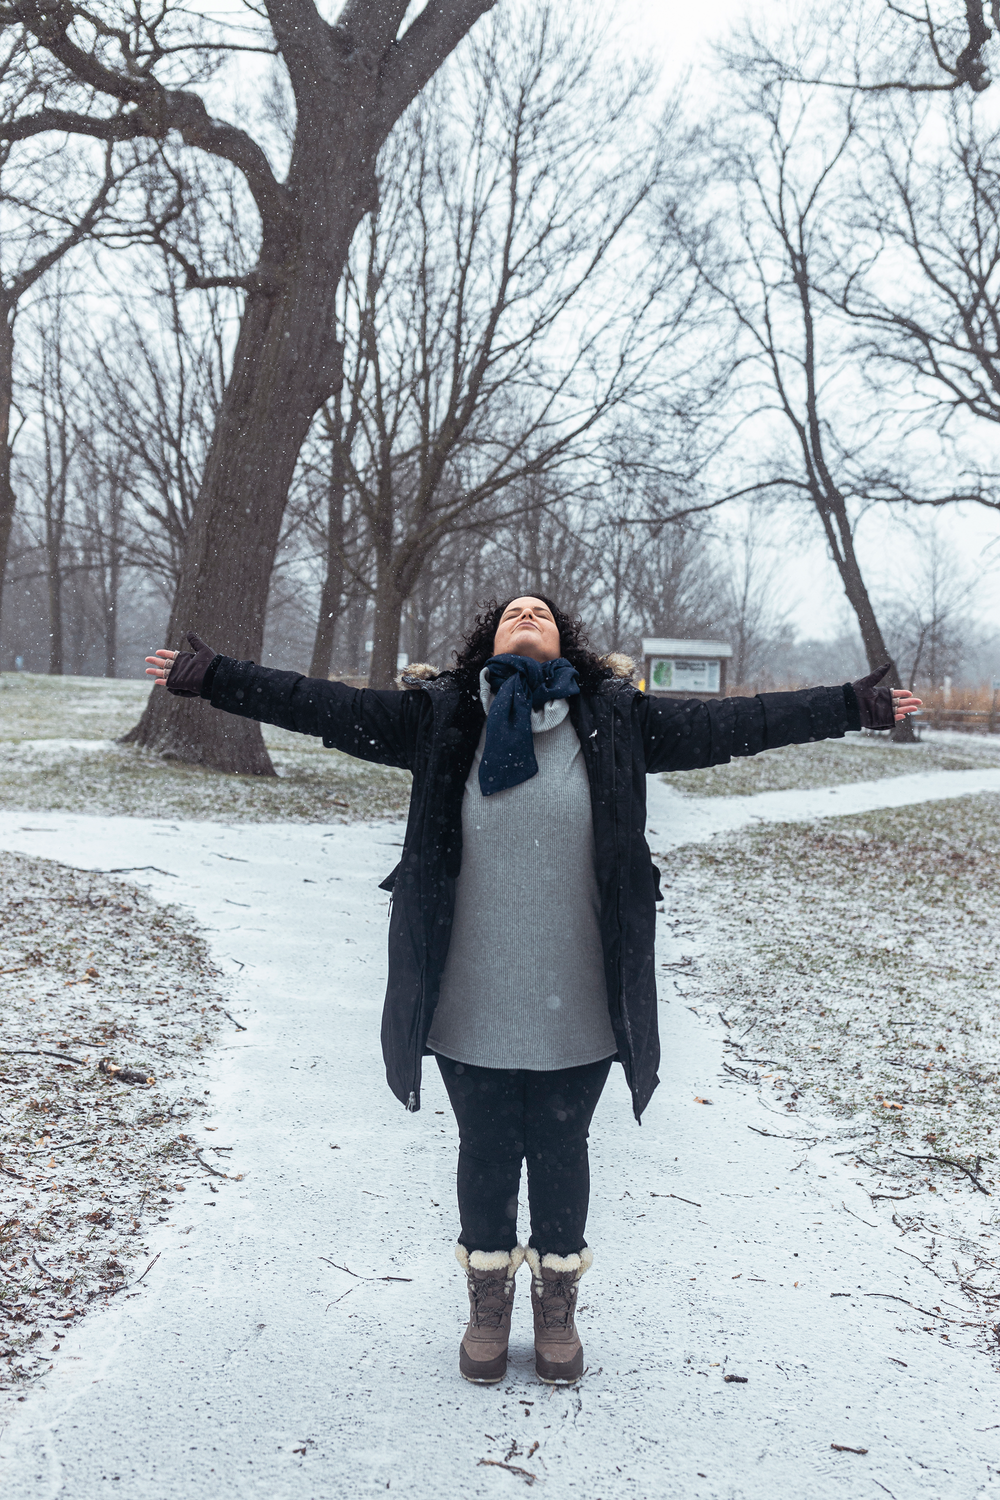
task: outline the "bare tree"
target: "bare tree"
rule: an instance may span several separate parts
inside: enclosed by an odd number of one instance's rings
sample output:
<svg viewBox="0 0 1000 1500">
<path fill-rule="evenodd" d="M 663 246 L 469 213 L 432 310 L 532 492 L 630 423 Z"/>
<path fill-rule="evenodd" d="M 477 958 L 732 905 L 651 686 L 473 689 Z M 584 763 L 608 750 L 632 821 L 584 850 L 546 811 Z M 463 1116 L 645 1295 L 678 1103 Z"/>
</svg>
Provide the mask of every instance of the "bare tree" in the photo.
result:
<svg viewBox="0 0 1000 1500">
<path fill-rule="evenodd" d="M 1000 0 L 913 0 L 912 5 L 895 0 L 842 0 L 825 8 L 819 28 L 817 13 L 790 7 L 776 38 L 774 21 L 766 28 L 748 24 L 726 50 L 730 59 L 770 81 L 843 90 L 855 95 L 952 94 L 964 89 L 979 95 L 990 87 L 1000 21 Z M 808 47 L 789 37 L 800 25 L 810 33 Z"/>
<path fill-rule="evenodd" d="M 873 395 L 924 454 L 921 483 L 889 466 L 871 471 L 871 491 L 883 499 L 939 507 L 969 500 L 1000 511 L 1000 477 L 991 458 L 1000 418 L 1000 131 L 984 127 L 971 109 L 955 99 L 943 123 L 938 113 L 915 109 L 895 110 L 879 119 L 869 134 L 879 148 L 867 155 L 850 251 L 844 253 L 842 273 L 828 280 L 825 291 L 856 324 L 858 351 L 871 375 Z M 927 440 L 935 432 L 940 442 L 936 453 Z"/>
<path fill-rule="evenodd" d="M 72 108 L 32 108 L 5 123 L 6 139 L 24 139 L 55 131 L 110 141 L 170 139 L 233 164 L 242 173 L 260 220 L 259 260 L 249 275 L 191 265 L 190 286 L 237 286 L 246 294 L 240 334 L 187 538 L 170 639 L 186 628 L 200 629 L 224 650 L 243 657 L 259 655 L 271 571 L 294 464 L 314 416 L 340 382 L 340 353 L 333 322 L 335 292 L 354 231 L 377 197 L 376 157 L 393 125 L 492 0 L 430 0 L 400 35 L 408 0 L 347 0 L 331 26 L 309 0 L 268 0 L 258 35 L 179 5 L 110 4 L 97 24 L 85 5 L 28 0 L 0 12 L 8 33 L 47 53 L 62 84 L 77 89 Z M 257 135 L 212 115 L 200 90 L 224 56 L 238 51 L 278 53 L 295 97 L 295 134 L 287 174 L 280 179 Z M 201 704 L 163 694 L 151 700 L 135 738 L 141 743 L 226 770 L 272 773 L 257 724 L 205 714 Z"/>
<path fill-rule="evenodd" d="M 348 270 L 344 412 L 332 419 L 351 441 L 333 445 L 332 483 L 353 489 L 372 551 L 374 620 L 371 683 L 384 687 L 394 682 L 403 614 L 429 559 L 451 533 L 478 526 L 485 511 L 494 525 L 533 510 L 549 475 L 583 465 L 600 444 L 602 420 L 643 384 L 664 329 L 653 313 L 655 283 L 630 224 L 657 177 L 655 142 L 640 146 L 644 77 L 609 78 L 603 51 L 591 30 L 543 5 L 531 19 L 498 18 L 468 49 L 460 108 L 449 108 L 442 91 L 424 97 L 386 149 L 383 196 Z M 611 263 L 612 252 L 631 262 L 627 283 Z M 623 158 L 618 142 L 624 131 L 632 148 Z M 657 267 L 659 282 L 677 270 Z"/>
<path fill-rule="evenodd" d="M 732 686 L 744 686 L 760 674 L 776 641 L 787 634 L 789 604 L 778 602 L 779 560 L 769 539 L 769 515 L 758 505 L 748 507 L 739 525 L 726 534 L 723 546 L 726 554 L 726 622 L 730 643 L 733 647 Z"/>
<path fill-rule="evenodd" d="M 919 682 L 932 689 L 941 689 L 946 677 L 958 676 L 969 640 L 970 626 L 970 608 L 974 594 L 973 585 L 939 528 L 933 525 L 919 539 L 920 562 L 912 574 L 905 594 L 900 594 L 890 608 L 888 626 L 894 644 L 896 659 L 900 662 L 911 690 Z"/>
<path fill-rule="evenodd" d="M 857 382 L 857 361 L 815 283 L 824 284 L 831 265 L 839 266 L 836 234 L 844 213 L 845 185 L 839 174 L 855 138 L 856 116 L 852 101 L 834 115 L 827 107 L 813 129 L 810 110 L 815 94 L 787 84 L 761 89 L 751 86 L 735 109 L 733 139 L 723 148 L 717 171 L 733 185 L 726 207 L 725 248 L 694 238 L 691 251 L 730 317 L 742 343 L 741 400 L 763 433 L 771 427 L 772 439 L 757 467 L 762 491 L 800 497 L 813 507 L 857 621 L 871 667 L 891 660 L 858 557 L 855 528 L 864 506 L 874 498 L 865 489 L 865 457 L 874 438 L 868 403 L 860 410 L 849 394 Z"/>
<path fill-rule="evenodd" d="M 23 143 L 7 138 L 3 130 L 28 110 L 36 109 L 43 103 L 49 84 L 22 35 L 0 36 L 0 373 L 0 607 L 16 504 L 12 473 L 14 451 L 15 383 L 15 319 L 26 297 L 67 254 L 94 234 L 113 209 L 122 176 L 127 175 L 135 163 L 116 164 L 111 147 L 32 137 Z"/>
</svg>

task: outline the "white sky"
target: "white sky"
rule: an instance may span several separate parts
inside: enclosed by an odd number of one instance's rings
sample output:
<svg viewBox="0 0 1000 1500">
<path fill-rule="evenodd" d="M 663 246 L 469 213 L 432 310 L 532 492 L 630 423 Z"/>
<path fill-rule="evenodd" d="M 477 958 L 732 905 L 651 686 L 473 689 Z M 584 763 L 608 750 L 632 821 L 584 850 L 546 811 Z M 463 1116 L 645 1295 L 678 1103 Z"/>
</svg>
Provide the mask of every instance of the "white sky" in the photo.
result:
<svg viewBox="0 0 1000 1500">
<path fill-rule="evenodd" d="M 613 12 L 622 19 L 627 39 L 639 51 L 650 49 L 661 59 L 670 82 L 679 81 L 690 71 L 690 89 L 698 90 L 700 72 L 706 94 L 713 86 L 703 70 L 711 64 L 711 44 L 724 38 L 732 25 L 748 15 L 767 13 L 767 0 L 713 0 L 709 3 L 680 3 L 676 0 L 614 0 Z M 991 569 L 976 590 L 975 605 L 983 637 L 998 636 L 995 670 L 1000 676 L 1000 515 L 971 506 L 964 513 L 951 508 L 937 515 L 938 534 L 960 557 L 972 576 Z M 837 635 L 854 619 L 821 537 L 812 545 L 797 544 L 786 568 L 787 596 L 793 603 L 792 623 L 802 637 L 825 638 Z M 889 573 L 901 574 L 915 565 L 914 551 L 899 513 L 889 514 L 884 508 L 866 517 L 857 542 L 867 580 L 876 589 Z M 918 520 L 930 525 L 933 513 L 923 510 Z"/>
</svg>

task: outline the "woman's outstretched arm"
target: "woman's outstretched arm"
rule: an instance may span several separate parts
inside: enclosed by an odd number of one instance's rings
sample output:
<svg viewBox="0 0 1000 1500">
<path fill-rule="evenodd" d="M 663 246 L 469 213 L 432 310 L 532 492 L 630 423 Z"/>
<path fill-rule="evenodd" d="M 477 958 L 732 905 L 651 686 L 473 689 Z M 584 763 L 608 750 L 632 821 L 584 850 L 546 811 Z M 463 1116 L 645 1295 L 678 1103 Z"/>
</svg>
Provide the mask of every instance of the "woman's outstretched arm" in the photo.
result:
<svg viewBox="0 0 1000 1500">
<path fill-rule="evenodd" d="M 410 770 L 422 722 L 430 710 L 424 693 L 351 689 L 346 684 L 270 669 L 217 654 L 196 635 L 189 634 L 193 652 L 177 652 L 162 648 L 146 659 L 146 672 L 155 684 L 177 695 L 205 697 L 216 709 L 322 738 L 324 745 L 365 760 Z"/>
<path fill-rule="evenodd" d="M 922 705 L 907 689 L 889 689 L 878 685 L 890 668 L 885 667 L 854 683 L 789 692 L 702 701 L 659 698 L 645 695 L 637 699 L 648 773 L 702 768 L 786 745 L 843 736 L 849 729 L 890 728 Z"/>
</svg>

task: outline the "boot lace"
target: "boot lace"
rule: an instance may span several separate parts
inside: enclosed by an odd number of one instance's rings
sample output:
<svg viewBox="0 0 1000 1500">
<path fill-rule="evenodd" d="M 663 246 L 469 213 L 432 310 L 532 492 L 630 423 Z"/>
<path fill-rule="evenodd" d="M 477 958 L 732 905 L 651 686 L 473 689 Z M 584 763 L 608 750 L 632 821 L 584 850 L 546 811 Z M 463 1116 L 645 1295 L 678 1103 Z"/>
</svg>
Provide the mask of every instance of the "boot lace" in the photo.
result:
<svg viewBox="0 0 1000 1500">
<path fill-rule="evenodd" d="M 495 1329 L 500 1326 L 506 1307 L 506 1277 L 499 1275 L 481 1279 L 477 1277 L 470 1279 L 472 1321 L 475 1327 Z"/>
<path fill-rule="evenodd" d="M 545 1278 L 537 1285 L 543 1322 L 546 1329 L 566 1329 L 572 1326 L 573 1314 L 578 1290 L 576 1276 L 574 1271 Z"/>
</svg>

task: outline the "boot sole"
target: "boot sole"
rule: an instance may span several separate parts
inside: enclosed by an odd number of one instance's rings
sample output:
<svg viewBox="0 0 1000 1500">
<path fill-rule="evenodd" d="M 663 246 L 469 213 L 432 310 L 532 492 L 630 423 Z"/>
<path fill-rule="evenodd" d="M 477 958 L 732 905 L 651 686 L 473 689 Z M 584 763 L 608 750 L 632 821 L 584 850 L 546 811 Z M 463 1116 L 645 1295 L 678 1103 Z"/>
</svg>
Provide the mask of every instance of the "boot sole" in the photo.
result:
<svg viewBox="0 0 1000 1500">
<path fill-rule="evenodd" d="M 543 1361 L 536 1357 L 535 1369 L 537 1378 L 544 1383 L 552 1385 L 572 1385 L 581 1379 L 584 1372 L 584 1357 L 582 1348 L 572 1362 L 567 1362 L 561 1370 L 558 1365 Z"/>
<path fill-rule="evenodd" d="M 495 1384 L 503 1380 L 507 1371 L 507 1354 L 489 1361 L 475 1361 L 467 1355 L 464 1345 L 461 1344 L 459 1366 L 461 1375 L 471 1383 L 482 1384 Z"/>
</svg>

